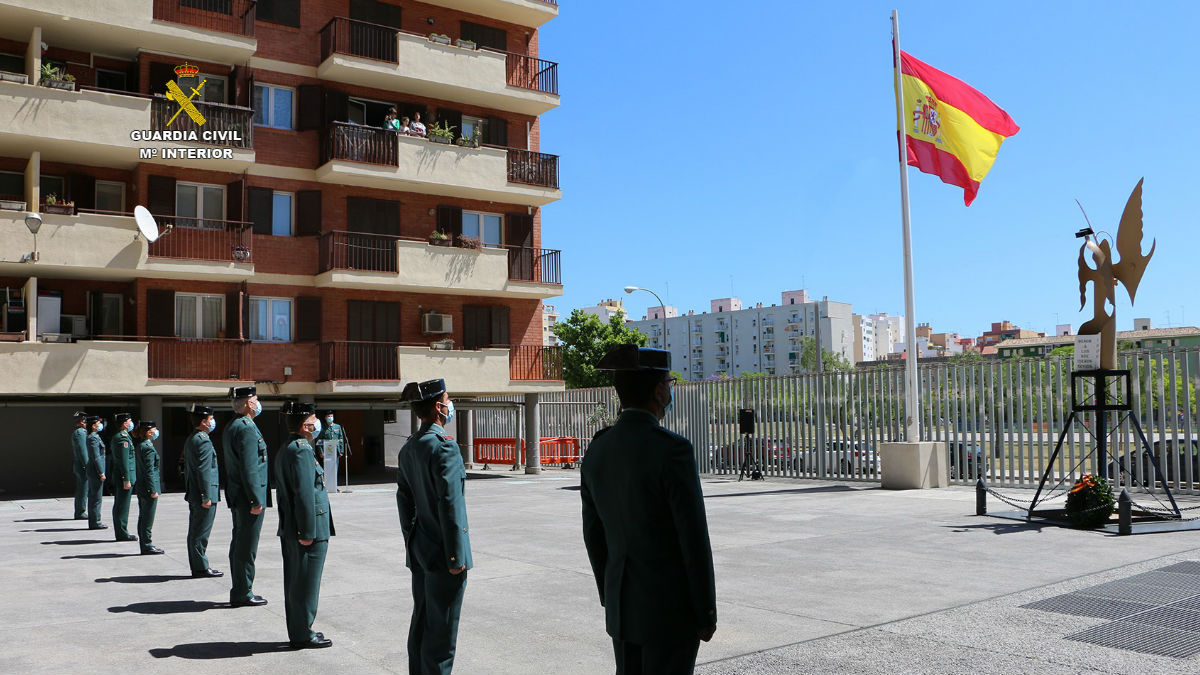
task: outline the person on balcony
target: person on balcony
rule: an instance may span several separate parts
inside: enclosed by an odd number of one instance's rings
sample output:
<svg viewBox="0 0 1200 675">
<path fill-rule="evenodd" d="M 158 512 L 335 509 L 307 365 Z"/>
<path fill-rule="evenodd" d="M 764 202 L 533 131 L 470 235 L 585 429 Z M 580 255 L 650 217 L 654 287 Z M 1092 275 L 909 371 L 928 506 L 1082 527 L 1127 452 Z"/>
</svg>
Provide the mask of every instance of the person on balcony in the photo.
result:
<svg viewBox="0 0 1200 675">
<path fill-rule="evenodd" d="M 106 478 L 105 469 L 105 450 L 103 441 L 100 436 L 100 432 L 105 428 L 103 417 L 95 416 L 88 416 L 85 420 L 87 456 L 88 494 L 88 511 L 89 529 L 96 530 L 108 528 L 101 520 L 101 514 L 104 482 Z"/>
<path fill-rule="evenodd" d="M 112 519 L 116 541 L 137 541 L 137 537 L 128 532 L 128 516 L 133 484 L 136 480 L 136 449 L 129 432 L 133 429 L 134 424 L 131 413 L 118 413 L 113 418 L 119 429 L 110 439 L 109 448 L 114 463 L 114 502 L 112 512 Z"/>
<path fill-rule="evenodd" d="M 136 481 L 134 487 L 138 500 L 138 519 L 137 528 L 141 555 L 153 555 L 164 554 L 163 550 L 152 544 L 152 531 L 158 497 L 161 491 L 160 484 L 160 458 L 154 444 L 160 433 L 154 421 L 143 420 L 138 423 L 134 436 L 138 443 L 136 451 Z"/>
<path fill-rule="evenodd" d="M 583 537 L 606 616 L 606 628 L 613 641 L 617 673 L 670 675 L 693 672 L 700 640 L 710 641 L 716 629 L 716 601 L 713 560 L 702 493 L 692 444 L 687 438 L 662 428 L 659 423 L 672 402 L 669 351 L 621 344 L 611 349 L 596 365 L 597 370 L 615 371 L 614 383 L 622 408 L 615 425 L 597 431 L 581 464 L 581 483 Z"/>
<path fill-rule="evenodd" d="M 406 564 L 412 575 L 413 607 L 407 643 L 409 673 L 450 674 L 452 669 L 467 574 L 472 565 L 464 491 L 466 474 L 458 444 L 447 438 L 445 428 L 454 418 L 454 405 L 446 391 L 444 379 L 407 384 L 400 399 L 408 402 L 421 421 L 420 429 L 409 438 L 398 454 L 397 505 L 406 551 Z"/>
<path fill-rule="evenodd" d="M 411 126 L 410 119 L 409 117 L 403 117 L 400 122 L 400 133 L 404 135 L 414 135 L 414 132 Z"/>
<path fill-rule="evenodd" d="M 86 420 L 88 416 L 86 412 L 80 411 L 74 414 L 75 427 L 72 432 L 72 467 L 75 479 L 74 510 L 74 520 L 87 520 L 88 496 L 88 475 L 87 470 L 88 460 Z"/>
<path fill-rule="evenodd" d="M 420 112 L 414 112 L 412 120 L 410 124 L 410 128 L 413 134 L 421 137 L 425 137 L 427 132 L 425 125 L 421 121 L 421 116 Z"/>
<path fill-rule="evenodd" d="M 189 520 L 187 538 L 187 550 L 192 577 L 221 577 L 223 573 L 210 567 L 206 553 L 208 541 L 216 511 L 215 506 L 220 499 L 218 461 L 210 436 L 216 427 L 212 408 L 195 404 L 190 414 L 194 428 L 184 445 L 185 469 L 185 498 L 189 505 Z"/>
<path fill-rule="evenodd" d="M 396 108 L 393 106 L 389 108 L 383 122 L 383 129 L 391 131 L 399 131 L 401 127 Z"/>
<path fill-rule="evenodd" d="M 264 506 L 271 506 L 271 497 L 268 485 L 268 460 L 267 445 L 254 420 L 264 410 L 256 395 L 256 386 L 231 388 L 230 393 L 233 409 L 237 417 L 223 429 L 222 442 L 227 475 L 226 502 L 232 513 L 233 527 L 229 553 L 231 581 L 230 604 L 235 607 L 266 605 L 267 601 L 252 590 L 255 573 L 255 561 L 264 515 Z"/>
</svg>

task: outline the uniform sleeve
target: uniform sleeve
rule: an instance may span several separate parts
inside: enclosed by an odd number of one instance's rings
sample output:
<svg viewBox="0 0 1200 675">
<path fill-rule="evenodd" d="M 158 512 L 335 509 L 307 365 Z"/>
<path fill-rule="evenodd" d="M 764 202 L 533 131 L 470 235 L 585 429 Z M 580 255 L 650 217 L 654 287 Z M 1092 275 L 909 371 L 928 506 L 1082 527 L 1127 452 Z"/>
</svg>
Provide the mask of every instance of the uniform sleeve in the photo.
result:
<svg viewBox="0 0 1200 675">
<path fill-rule="evenodd" d="M 702 492 L 692 446 L 687 440 L 681 438 L 669 453 L 664 473 L 664 489 L 678 536 L 684 562 L 684 571 L 694 612 L 700 624 L 697 628 L 716 626 L 716 600 L 714 567 Z"/>
<path fill-rule="evenodd" d="M 144 487 L 144 492 L 148 494 L 161 493 L 157 451 L 151 441 L 143 441 L 139 447 L 138 452 L 139 463 L 137 473 L 138 480 Z"/>
<path fill-rule="evenodd" d="M 106 474 L 103 442 L 98 435 L 89 435 L 87 438 L 88 450 L 88 465 L 94 476 L 98 477 Z"/>
<path fill-rule="evenodd" d="M 465 471 L 457 445 L 452 442 L 445 442 L 433 455 L 433 474 L 438 506 L 438 519 L 444 547 L 445 558 L 448 569 L 455 569 L 465 564 L 468 544 L 468 530 L 463 489 L 465 478 Z"/>
<path fill-rule="evenodd" d="M 605 605 L 605 571 L 608 555 L 607 543 L 605 531 L 594 502 L 586 475 L 581 475 L 581 488 L 583 535 L 585 545 L 599 593 L 601 605 Z"/>
<path fill-rule="evenodd" d="M 114 464 L 113 469 L 114 477 L 119 480 L 127 479 L 130 474 L 127 464 L 128 453 L 123 451 L 123 434 L 118 433 L 113 435 L 109 442 L 109 451 L 113 458 Z"/>
<path fill-rule="evenodd" d="M 296 535 L 298 539 L 316 539 L 316 509 L 314 495 L 314 487 L 316 480 L 316 466 L 311 453 L 305 453 L 289 448 L 280 459 L 284 464 L 282 476 L 289 484 L 289 490 L 294 497 L 292 502 L 293 518 L 297 528 Z"/>
<path fill-rule="evenodd" d="M 256 476 L 259 463 L 258 444 L 258 437 L 248 425 L 242 424 L 233 435 L 232 442 L 235 446 L 234 460 L 238 466 L 227 467 L 227 471 L 237 471 L 240 477 L 244 495 L 252 508 L 261 505 L 257 497 L 258 483 Z"/>
<path fill-rule="evenodd" d="M 77 428 L 72 434 L 72 448 L 76 466 L 87 466 L 88 462 L 88 452 L 86 442 L 87 435 L 81 428 Z"/>
<path fill-rule="evenodd" d="M 202 476 L 201 493 L 201 500 L 215 502 L 219 501 L 219 474 L 216 463 L 215 449 L 210 438 L 206 435 L 204 439 L 199 443 L 199 462 L 198 466 Z"/>
<path fill-rule="evenodd" d="M 397 471 L 397 491 L 396 496 L 398 513 L 403 536 L 406 543 L 409 541 L 415 524 L 416 513 L 414 500 L 411 486 L 404 471 Z"/>
</svg>

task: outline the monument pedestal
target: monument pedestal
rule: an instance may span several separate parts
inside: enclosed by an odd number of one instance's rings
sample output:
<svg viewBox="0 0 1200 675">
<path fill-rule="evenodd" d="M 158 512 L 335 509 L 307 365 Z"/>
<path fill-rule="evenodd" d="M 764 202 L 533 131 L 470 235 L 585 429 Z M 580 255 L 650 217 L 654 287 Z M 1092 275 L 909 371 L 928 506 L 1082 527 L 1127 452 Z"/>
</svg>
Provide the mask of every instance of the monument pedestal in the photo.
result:
<svg viewBox="0 0 1200 675">
<path fill-rule="evenodd" d="M 881 444 L 880 453 L 882 484 L 883 489 L 925 489 L 949 486 L 948 457 L 945 442 L 900 442 Z"/>
</svg>

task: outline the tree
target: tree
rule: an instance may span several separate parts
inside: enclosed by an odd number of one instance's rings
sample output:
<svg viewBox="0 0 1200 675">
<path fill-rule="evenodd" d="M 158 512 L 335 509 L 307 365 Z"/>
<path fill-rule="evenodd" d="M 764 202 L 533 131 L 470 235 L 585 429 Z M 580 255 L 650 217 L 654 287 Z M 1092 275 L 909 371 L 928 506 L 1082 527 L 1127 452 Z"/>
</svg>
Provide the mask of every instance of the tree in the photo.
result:
<svg viewBox="0 0 1200 675">
<path fill-rule="evenodd" d="M 815 338 L 803 335 L 800 339 L 801 351 L 800 364 L 802 371 L 815 372 L 817 363 L 817 344 Z M 839 352 L 821 349 L 823 370 L 846 370 L 851 368 L 851 365 Z"/>
<path fill-rule="evenodd" d="M 1063 345 L 1052 350 L 1048 355 L 1049 358 L 1073 358 L 1074 352 L 1074 345 Z"/>
<path fill-rule="evenodd" d="M 567 388 L 577 388 L 611 386 L 613 382 L 611 373 L 596 370 L 595 365 L 614 345 L 625 344 L 645 345 L 647 338 L 645 334 L 626 326 L 623 312 L 617 312 L 606 325 L 597 317 L 576 308 L 567 319 L 556 324 L 553 331 L 563 345 L 564 379 Z"/>
<path fill-rule="evenodd" d="M 950 357 L 949 361 L 954 364 L 959 365 L 968 365 L 981 363 L 984 359 L 980 352 L 973 350 L 964 350 L 963 352 L 954 355 Z"/>
</svg>

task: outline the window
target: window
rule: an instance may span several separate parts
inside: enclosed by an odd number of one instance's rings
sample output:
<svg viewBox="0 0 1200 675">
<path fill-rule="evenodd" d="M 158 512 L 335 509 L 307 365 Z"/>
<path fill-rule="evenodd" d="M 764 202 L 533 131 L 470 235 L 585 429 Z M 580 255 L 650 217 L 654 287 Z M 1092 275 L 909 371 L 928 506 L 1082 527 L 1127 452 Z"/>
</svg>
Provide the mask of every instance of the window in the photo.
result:
<svg viewBox="0 0 1200 675">
<path fill-rule="evenodd" d="M 384 120 L 388 113 L 389 109 L 396 105 L 392 103 L 352 97 L 347 100 L 347 121 L 363 125 L 382 128 Z"/>
<path fill-rule="evenodd" d="M 486 133 L 484 127 L 486 121 L 481 118 L 464 115 L 462 117 L 462 123 L 460 131 L 460 136 L 464 138 L 479 138 L 481 142 Z"/>
<path fill-rule="evenodd" d="M 222 319 L 224 312 L 224 297 L 220 295 L 206 295 L 175 293 L 175 333 L 178 337 L 189 338 L 218 338 L 222 329 Z"/>
<path fill-rule="evenodd" d="M 0 171 L 0 196 L 19 200 L 23 200 L 24 188 L 24 174 L 19 172 Z"/>
<path fill-rule="evenodd" d="M 128 91 L 126 73 L 116 71 L 96 69 L 96 87 L 103 89 L 108 89 L 122 91 Z"/>
<path fill-rule="evenodd" d="M 258 0 L 256 11 L 256 20 L 265 21 L 289 26 L 300 27 L 299 18 L 300 0 Z"/>
<path fill-rule="evenodd" d="M 40 183 L 40 196 L 44 203 L 48 195 L 53 195 L 60 201 L 65 198 L 65 182 L 64 177 L 41 175 L 39 179 Z"/>
<path fill-rule="evenodd" d="M 254 123 L 258 125 L 283 129 L 294 129 L 293 116 L 293 107 L 294 89 L 272 85 L 255 84 L 253 93 Z"/>
<path fill-rule="evenodd" d="M 293 232 L 294 212 L 294 197 L 292 193 L 282 192 L 274 192 L 272 196 L 272 235 L 279 236 L 291 236 Z"/>
<path fill-rule="evenodd" d="M 226 77 L 203 73 L 199 73 L 197 77 L 195 86 L 199 87 L 200 82 L 204 83 L 201 89 L 199 98 L 206 102 L 224 104 L 227 102 L 226 95 Z"/>
<path fill-rule="evenodd" d="M 96 181 L 95 186 L 95 209 L 103 211 L 123 212 L 125 207 L 124 189 L 125 187 L 124 183 L 109 181 Z"/>
<path fill-rule="evenodd" d="M 15 73 L 25 73 L 25 60 L 24 56 L 9 54 L 0 54 L 0 71 Z"/>
<path fill-rule="evenodd" d="M 478 238 L 487 246 L 500 247 L 502 243 L 501 239 L 502 219 L 501 215 L 475 212 L 463 211 L 462 216 L 462 236 Z"/>
<path fill-rule="evenodd" d="M 180 226 L 210 229 L 222 229 L 225 210 L 225 201 L 224 186 L 177 182 L 176 187 L 176 213 L 180 218 L 193 220 L 184 220 Z"/>
<path fill-rule="evenodd" d="M 279 342 L 292 342 L 292 299 L 251 297 L 249 308 L 249 339 L 256 341 Z"/>
</svg>

